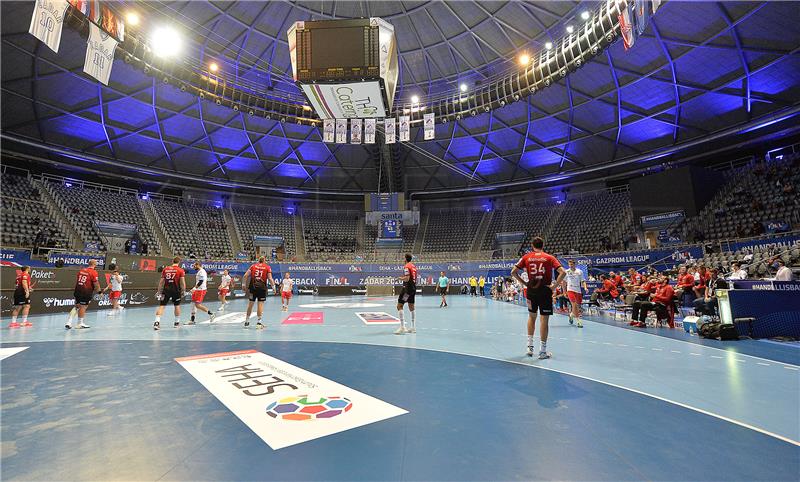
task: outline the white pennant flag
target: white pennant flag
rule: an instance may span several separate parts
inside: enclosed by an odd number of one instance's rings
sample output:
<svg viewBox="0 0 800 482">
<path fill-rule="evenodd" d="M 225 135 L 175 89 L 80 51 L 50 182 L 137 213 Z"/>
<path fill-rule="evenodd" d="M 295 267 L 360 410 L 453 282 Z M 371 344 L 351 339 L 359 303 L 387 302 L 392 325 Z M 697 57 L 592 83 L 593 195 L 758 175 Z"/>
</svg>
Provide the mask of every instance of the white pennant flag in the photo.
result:
<svg viewBox="0 0 800 482">
<path fill-rule="evenodd" d="M 336 119 L 336 142 L 342 144 L 347 142 L 347 119 Z"/>
<path fill-rule="evenodd" d="M 394 144 L 396 140 L 396 123 L 394 118 L 384 118 L 385 136 L 385 144 Z"/>
<path fill-rule="evenodd" d="M 410 137 L 410 116 L 399 116 L 399 142 L 405 142 L 409 141 Z"/>
<path fill-rule="evenodd" d="M 29 29 L 29 33 L 33 35 L 48 46 L 52 50 L 57 53 L 59 49 L 65 13 L 69 5 L 67 0 L 36 0 Z"/>
<path fill-rule="evenodd" d="M 333 143 L 335 139 L 334 131 L 335 127 L 335 119 L 324 119 L 323 124 L 323 142 L 328 143 Z"/>
<path fill-rule="evenodd" d="M 435 135 L 435 122 L 433 113 L 428 113 L 424 115 L 424 140 L 430 140 L 434 139 Z"/>
<path fill-rule="evenodd" d="M 360 144 L 362 137 L 362 119 L 351 119 L 351 144 Z"/>
<path fill-rule="evenodd" d="M 376 118 L 368 118 L 364 120 L 364 142 L 367 144 L 372 144 L 375 142 L 376 124 Z"/>
<path fill-rule="evenodd" d="M 84 72 L 90 75 L 106 85 L 108 85 L 114 57 L 114 53 L 118 43 L 117 40 L 102 30 L 92 22 L 89 22 L 90 30 L 84 66 Z"/>
</svg>

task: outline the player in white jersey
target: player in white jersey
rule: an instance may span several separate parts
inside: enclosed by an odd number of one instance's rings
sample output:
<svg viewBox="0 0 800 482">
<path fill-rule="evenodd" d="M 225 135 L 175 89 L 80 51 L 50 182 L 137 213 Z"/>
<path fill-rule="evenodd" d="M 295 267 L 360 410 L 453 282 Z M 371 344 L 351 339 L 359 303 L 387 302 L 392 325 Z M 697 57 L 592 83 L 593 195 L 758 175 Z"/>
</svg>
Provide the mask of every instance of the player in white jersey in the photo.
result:
<svg viewBox="0 0 800 482">
<path fill-rule="evenodd" d="M 228 303 L 226 298 L 232 287 L 232 278 L 229 274 L 229 270 L 224 270 L 220 279 L 220 283 L 218 289 L 219 300 L 221 304 L 217 311 L 224 311 L 225 307 Z"/>
<path fill-rule="evenodd" d="M 198 260 L 194 262 L 193 267 L 197 271 L 196 276 L 196 285 L 191 289 L 192 297 L 191 317 L 187 325 L 196 325 L 195 318 L 197 310 L 208 313 L 210 318 L 209 322 L 213 322 L 215 316 L 212 311 L 203 305 L 202 304 L 207 291 L 207 286 L 208 276 L 206 271 Z"/>
<path fill-rule="evenodd" d="M 583 324 L 580 318 L 581 314 L 581 309 L 582 297 L 584 290 L 588 291 L 583 272 L 581 269 L 576 268 L 576 264 L 573 259 L 569 259 L 564 282 L 566 287 L 566 293 L 571 305 L 571 310 L 569 316 L 569 323 L 572 324 L 577 320 L 577 327 L 582 328 Z"/>
<path fill-rule="evenodd" d="M 122 293 L 122 286 L 123 278 L 115 264 L 111 266 L 112 273 L 108 278 L 108 285 L 102 292 L 110 291 L 109 298 L 112 304 L 112 308 L 106 316 L 112 316 L 121 312 L 122 308 L 119 303 Z"/>
<path fill-rule="evenodd" d="M 293 282 L 290 277 L 290 273 L 286 272 L 281 283 L 281 293 L 282 311 L 288 311 L 289 306 L 289 302 L 292 296 L 292 292 Z"/>
</svg>

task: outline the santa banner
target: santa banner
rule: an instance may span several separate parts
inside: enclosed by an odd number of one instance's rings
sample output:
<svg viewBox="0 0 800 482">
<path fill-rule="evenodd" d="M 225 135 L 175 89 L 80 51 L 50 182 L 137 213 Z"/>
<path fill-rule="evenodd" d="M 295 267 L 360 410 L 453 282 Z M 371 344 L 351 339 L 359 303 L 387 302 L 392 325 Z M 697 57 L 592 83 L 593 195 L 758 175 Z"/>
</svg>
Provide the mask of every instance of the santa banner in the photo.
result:
<svg viewBox="0 0 800 482">
<path fill-rule="evenodd" d="M 396 122 L 394 118 L 384 118 L 385 136 L 385 144 L 394 144 L 396 141 Z"/>
<path fill-rule="evenodd" d="M 335 127 L 335 119 L 324 119 L 323 124 L 323 141 L 326 143 L 333 143 L 335 140 L 335 135 L 334 131 Z"/>
<path fill-rule="evenodd" d="M 376 126 L 376 118 L 368 118 L 364 120 L 364 142 L 367 144 L 372 144 L 375 142 Z"/>
<path fill-rule="evenodd" d="M 336 142 L 342 144 L 347 142 L 347 123 L 348 125 L 347 119 L 336 119 Z"/>
<path fill-rule="evenodd" d="M 362 119 L 351 119 L 350 124 L 351 122 L 351 144 L 360 144 L 362 139 Z"/>
<path fill-rule="evenodd" d="M 423 119 L 424 129 L 424 140 L 430 140 L 434 139 L 435 135 L 435 121 L 433 112 L 425 114 Z"/>
<path fill-rule="evenodd" d="M 45 44 L 52 50 L 57 53 L 59 49 L 65 14 L 69 3 L 65 0 L 36 0 L 29 29 L 29 33 L 33 35 Z"/>
<path fill-rule="evenodd" d="M 87 43 L 87 48 L 84 66 L 84 72 L 90 75 L 104 84 L 108 85 L 114 58 L 114 53 L 118 43 L 116 39 L 101 29 L 93 23 L 90 23 L 89 36 Z"/>
<path fill-rule="evenodd" d="M 410 137 L 410 116 L 399 116 L 399 142 L 405 142 L 409 141 Z"/>
</svg>

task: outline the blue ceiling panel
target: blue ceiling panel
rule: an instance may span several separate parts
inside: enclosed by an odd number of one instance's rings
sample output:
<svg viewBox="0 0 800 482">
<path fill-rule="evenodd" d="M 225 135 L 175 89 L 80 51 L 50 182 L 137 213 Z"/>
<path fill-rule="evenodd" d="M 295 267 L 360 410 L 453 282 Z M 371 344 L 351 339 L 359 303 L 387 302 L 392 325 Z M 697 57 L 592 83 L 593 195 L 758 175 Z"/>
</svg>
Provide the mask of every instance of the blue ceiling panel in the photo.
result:
<svg viewBox="0 0 800 482">
<path fill-rule="evenodd" d="M 534 121 L 531 126 L 529 135 L 545 144 L 551 144 L 558 141 L 565 140 L 568 134 L 568 126 L 566 123 L 553 119 L 549 119 L 546 121 Z"/>
<path fill-rule="evenodd" d="M 525 152 L 520 160 L 521 166 L 527 169 L 532 169 L 553 164 L 559 164 L 561 161 L 561 155 L 546 149 L 536 149 Z"/>
<path fill-rule="evenodd" d="M 454 139 L 449 151 L 449 155 L 457 159 L 472 159 L 476 158 L 480 155 L 481 145 L 477 140 L 471 137 L 458 137 Z"/>
<path fill-rule="evenodd" d="M 523 135 L 522 135 L 510 128 L 492 132 L 489 136 L 489 143 L 498 154 L 509 152 L 515 152 L 521 150 L 523 143 Z"/>
<path fill-rule="evenodd" d="M 242 150 L 245 148 L 249 148 L 249 144 L 243 130 L 239 129 L 225 128 L 221 128 L 210 133 L 209 136 L 213 144 L 215 149 L 228 154 L 232 154 Z"/>
<path fill-rule="evenodd" d="M 291 163 L 288 161 L 277 166 L 270 171 L 278 176 L 285 177 L 296 178 L 303 179 L 309 177 L 307 171 L 302 167 L 300 165 Z"/>
<path fill-rule="evenodd" d="M 152 106 L 148 106 L 130 98 L 124 98 L 107 105 L 107 121 L 111 123 L 117 124 L 133 128 L 143 127 L 153 123 L 155 119 Z"/>
</svg>

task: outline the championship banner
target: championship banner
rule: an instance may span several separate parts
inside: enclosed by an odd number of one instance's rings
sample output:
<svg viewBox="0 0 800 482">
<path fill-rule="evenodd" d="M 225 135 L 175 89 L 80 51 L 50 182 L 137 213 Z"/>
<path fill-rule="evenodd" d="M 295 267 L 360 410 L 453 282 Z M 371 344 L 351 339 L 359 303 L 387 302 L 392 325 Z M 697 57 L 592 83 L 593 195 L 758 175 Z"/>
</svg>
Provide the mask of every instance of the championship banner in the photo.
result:
<svg viewBox="0 0 800 482">
<path fill-rule="evenodd" d="M 394 144 L 396 141 L 396 123 L 394 118 L 384 118 L 385 136 L 385 144 Z"/>
<path fill-rule="evenodd" d="M 424 140 L 430 140 L 434 139 L 435 135 L 435 130 L 434 113 L 428 113 L 424 115 Z"/>
<path fill-rule="evenodd" d="M 255 350 L 240 351 L 183 357 L 174 359 L 258 436 L 274 450 L 298 444 L 405 414 L 405 410 Z"/>
<path fill-rule="evenodd" d="M 114 38 L 119 42 L 123 42 L 125 37 L 124 22 L 106 5 L 97 0 L 69 0 L 70 5 L 78 11 L 85 15 L 91 22 L 98 26 Z"/>
<path fill-rule="evenodd" d="M 58 53 L 66 10 L 69 5 L 66 0 L 36 0 L 30 25 L 29 32 L 55 52 Z"/>
<path fill-rule="evenodd" d="M 405 142 L 409 141 L 410 137 L 410 116 L 399 116 L 399 142 Z"/>
<path fill-rule="evenodd" d="M 355 118 L 350 120 L 351 126 L 351 144 L 361 144 L 362 134 L 362 119 Z"/>
<path fill-rule="evenodd" d="M 372 118 L 368 118 L 364 120 L 364 144 L 375 144 L 376 124 L 376 119 Z"/>
<path fill-rule="evenodd" d="M 655 14 L 658 10 L 662 2 L 661 0 L 651 0 L 651 14 Z"/>
<path fill-rule="evenodd" d="M 347 119 L 336 119 L 336 142 L 342 144 L 347 143 Z"/>
<path fill-rule="evenodd" d="M 335 129 L 335 119 L 324 119 L 323 124 L 323 142 L 328 143 L 333 143 L 335 139 L 334 129 Z"/>
<path fill-rule="evenodd" d="M 649 21 L 650 9 L 649 0 L 634 0 L 634 8 L 636 28 L 637 33 L 640 37 L 645 31 Z"/>
<path fill-rule="evenodd" d="M 117 40 L 102 30 L 93 23 L 89 23 L 89 37 L 87 43 L 87 48 L 84 66 L 84 72 L 90 75 L 105 85 L 108 85 L 114 58 L 114 53 L 118 43 Z"/>
<path fill-rule="evenodd" d="M 619 16 L 620 33 L 623 39 L 624 49 L 627 51 L 634 45 L 636 38 L 635 26 L 633 24 L 633 2 L 628 0 L 626 8 Z"/>
</svg>

